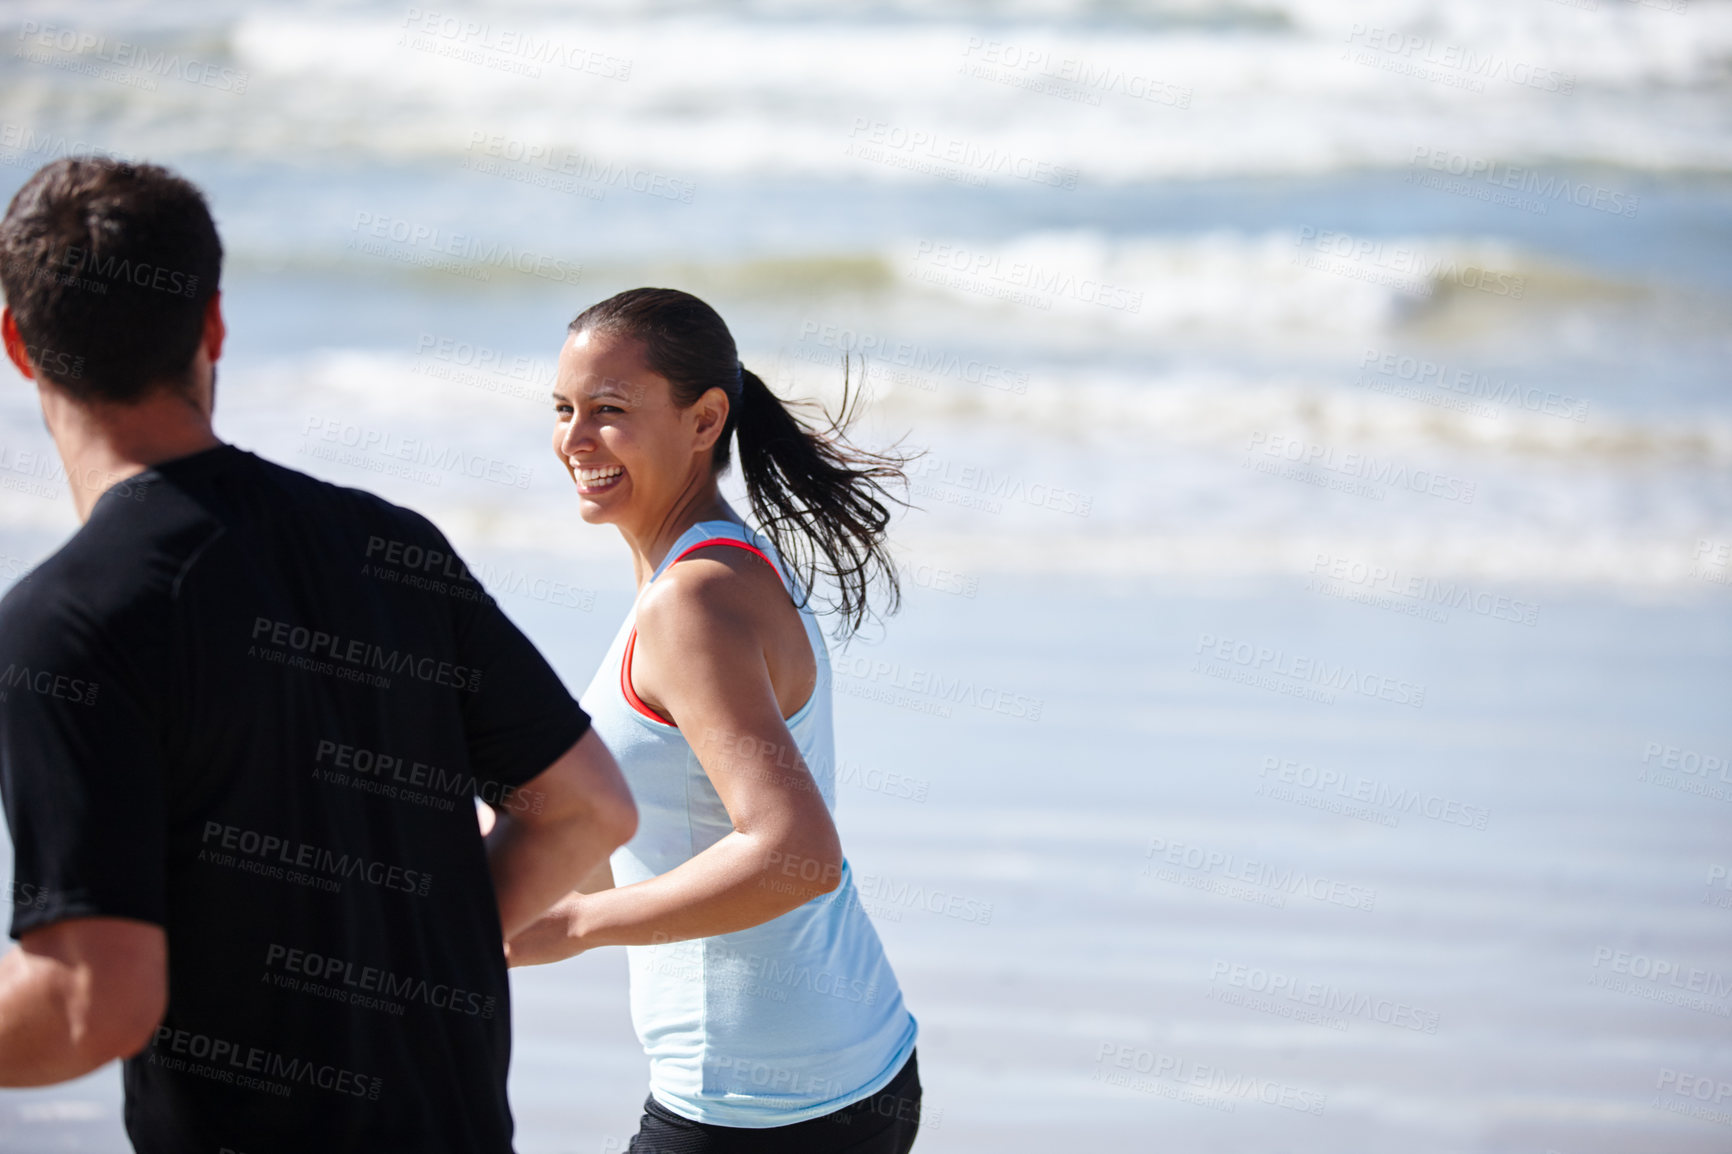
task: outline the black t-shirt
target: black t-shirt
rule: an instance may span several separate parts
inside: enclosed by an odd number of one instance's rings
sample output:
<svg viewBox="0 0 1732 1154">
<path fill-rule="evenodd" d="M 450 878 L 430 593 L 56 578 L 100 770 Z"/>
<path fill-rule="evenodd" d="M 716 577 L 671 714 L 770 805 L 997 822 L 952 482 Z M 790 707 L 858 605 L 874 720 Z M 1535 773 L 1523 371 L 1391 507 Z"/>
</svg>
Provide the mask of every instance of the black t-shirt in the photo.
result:
<svg viewBox="0 0 1732 1154">
<path fill-rule="evenodd" d="M 126 917 L 165 927 L 169 954 L 170 1008 L 151 1045 L 124 1065 L 127 1131 L 143 1154 L 510 1151 L 512 1124 L 505 1095 L 511 1020 L 498 914 L 472 797 L 521 813 L 542 801 L 523 786 L 583 735 L 589 720 L 541 656 L 477 584 L 430 521 L 369 494 L 326 484 L 226 445 L 160 465 L 103 494 L 85 527 L 0 602 L 0 782 L 15 849 L 12 936 L 74 916 Z"/>
</svg>

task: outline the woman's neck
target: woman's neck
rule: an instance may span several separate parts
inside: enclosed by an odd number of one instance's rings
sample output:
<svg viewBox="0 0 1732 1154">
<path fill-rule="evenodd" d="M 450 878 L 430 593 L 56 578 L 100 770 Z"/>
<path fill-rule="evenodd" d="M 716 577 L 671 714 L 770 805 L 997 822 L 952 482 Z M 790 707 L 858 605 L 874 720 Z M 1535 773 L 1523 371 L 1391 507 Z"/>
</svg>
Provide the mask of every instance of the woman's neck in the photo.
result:
<svg viewBox="0 0 1732 1154">
<path fill-rule="evenodd" d="M 743 521 L 721 495 L 713 475 L 707 481 L 679 499 L 653 525 L 635 532 L 621 526 L 621 533 L 632 552 L 636 585 L 640 590 L 647 584 L 680 536 L 694 525 L 704 521 L 723 520 L 743 525 Z"/>
</svg>

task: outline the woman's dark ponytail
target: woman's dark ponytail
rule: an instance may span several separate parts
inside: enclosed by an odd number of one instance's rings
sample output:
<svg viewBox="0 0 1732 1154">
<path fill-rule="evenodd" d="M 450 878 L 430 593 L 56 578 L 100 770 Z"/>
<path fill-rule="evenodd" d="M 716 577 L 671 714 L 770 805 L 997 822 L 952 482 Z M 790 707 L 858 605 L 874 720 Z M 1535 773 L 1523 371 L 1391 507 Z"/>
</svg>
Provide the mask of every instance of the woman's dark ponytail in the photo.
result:
<svg viewBox="0 0 1732 1154">
<path fill-rule="evenodd" d="M 741 469 L 754 521 L 775 547 L 809 597 L 825 578 L 835 586 L 831 608 L 840 616 L 842 637 L 856 632 L 874 613 L 869 597 L 875 584 L 884 587 L 884 612 L 894 612 L 900 601 L 900 583 L 886 538 L 893 504 L 905 504 L 890 488 L 905 483 L 906 457 L 857 449 L 845 439 L 858 399 L 845 362 L 842 402 L 821 428 L 808 423 L 738 361 L 732 337 L 719 315 L 703 301 L 674 289 L 637 289 L 621 293 L 584 311 L 571 323 L 570 331 L 607 330 L 643 340 L 647 365 L 672 383 L 677 405 L 689 406 L 711 387 L 721 387 L 730 399 L 729 417 L 712 459 L 718 472 L 729 466 L 731 440 L 737 436 Z"/>
<path fill-rule="evenodd" d="M 799 419 L 756 374 L 741 367 L 742 393 L 736 425 L 742 471 L 755 521 L 810 590 L 819 574 L 833 581 L 837 590 L 835 608 L 843 622 L 845 635 L 857 630 L 869 616 L 868 594 L 876 581 L 886 588 L 886 612 L 895 611 L 901 586 L 886 543 L 894 498 L 887 486 L 904 481 L 902 458 L 866 452 L 849 445 L 844 436 L 852 415 L 846 368 L 842 404 L 825 429 L 815 430 Z"/>
</svg>

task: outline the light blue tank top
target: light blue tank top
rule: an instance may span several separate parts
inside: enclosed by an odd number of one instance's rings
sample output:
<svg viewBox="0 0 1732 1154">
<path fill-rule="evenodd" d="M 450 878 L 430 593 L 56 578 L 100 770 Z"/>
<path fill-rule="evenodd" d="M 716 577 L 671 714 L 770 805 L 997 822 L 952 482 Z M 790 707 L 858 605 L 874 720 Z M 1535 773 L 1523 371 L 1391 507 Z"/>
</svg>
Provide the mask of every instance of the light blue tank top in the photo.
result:
<svg viewBox="0 0 1732 1154">
<path fill-rule="evenodd" d="M 755 928 L 694 940 L 628 948 L 632 1021 L 651 1063 L 651 1095 L 668 1110 L 695 1121 L 746 1129 L 785 1126 L 833 1112 L 877 1092 L 897 1074 L 915 1047 L 917 1029 L 845 862 L 838 888 Z M 582 700 L 630 786 L 639 810 L 639 831 L 611 859 L 616 886 L 627 886 L 669 871 L 732 832 L 732 820 L 681 731 L 639 710 L 626 696 L 620 670 L 636 623 L 633 606 Z M 817 683 L 810 699 L 785 723 L 828 808 L 835 808 L 831 667 L 822 633 L 809 607 L 800 612 L 816 658 Z M 731 522 L 710 520 L 693 526 L 677 540 L 651 581 L 700 541 L 723 538 L 749 543 L 769 557 L 787 586 L 793 581 L 765 538 Z"/>
</svg>

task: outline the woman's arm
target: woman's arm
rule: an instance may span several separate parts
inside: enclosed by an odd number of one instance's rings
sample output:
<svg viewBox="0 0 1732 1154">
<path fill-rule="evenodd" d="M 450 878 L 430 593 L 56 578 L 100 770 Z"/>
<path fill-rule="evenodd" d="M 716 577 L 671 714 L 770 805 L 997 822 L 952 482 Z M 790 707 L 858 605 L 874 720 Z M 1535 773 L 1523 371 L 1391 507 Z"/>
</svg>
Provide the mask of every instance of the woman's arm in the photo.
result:
<svg viewBox="0 0 1732 1154">
<path fill-rule="evenodd" d="M 509 957 L 515 965 L 549 963 L 600 945 L 650 944 L 728 933 L 760 924 L 837 888 L 843 855 L 829 812 L 783 720 L 765 641 L 788 624 L 774 615 L 789 614 L 801 625 L 776 575 L 759 559 L 703 556 L 687 561 L 665 575 L 639 610 L 634 685 L 680 726 L 726 808 L 734 829 L 710 847 L 669 872 L 628 887 L 570 894 L 510 944 Z"/>
</svg>

